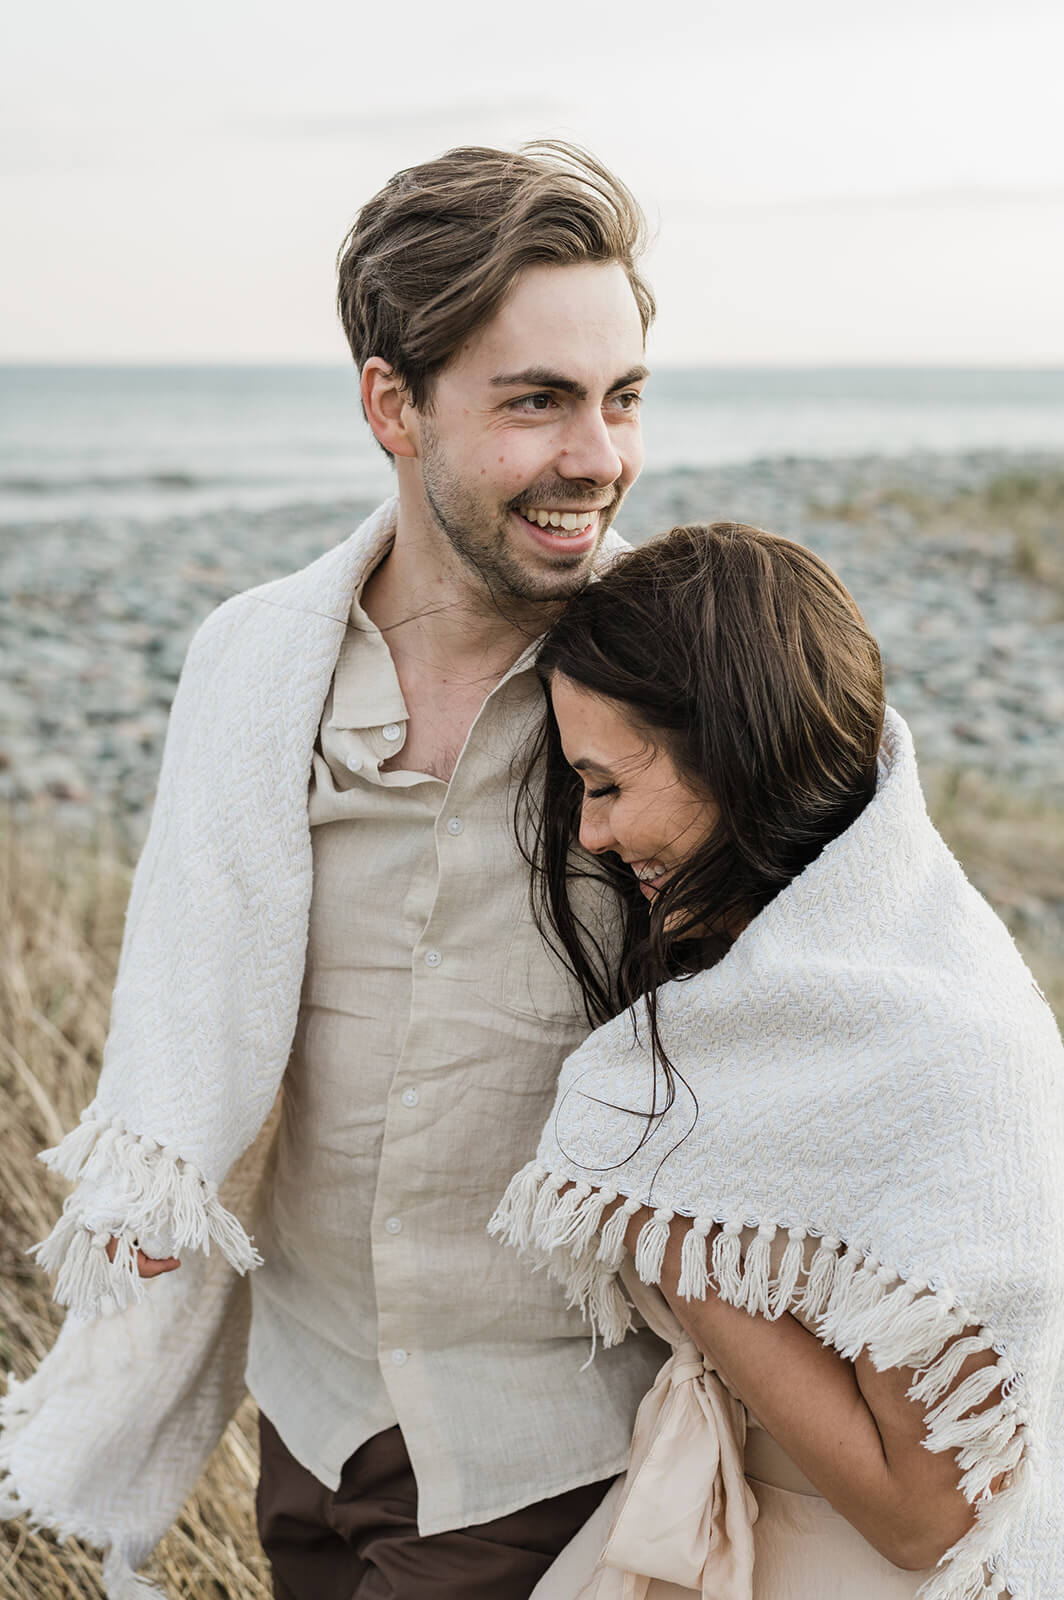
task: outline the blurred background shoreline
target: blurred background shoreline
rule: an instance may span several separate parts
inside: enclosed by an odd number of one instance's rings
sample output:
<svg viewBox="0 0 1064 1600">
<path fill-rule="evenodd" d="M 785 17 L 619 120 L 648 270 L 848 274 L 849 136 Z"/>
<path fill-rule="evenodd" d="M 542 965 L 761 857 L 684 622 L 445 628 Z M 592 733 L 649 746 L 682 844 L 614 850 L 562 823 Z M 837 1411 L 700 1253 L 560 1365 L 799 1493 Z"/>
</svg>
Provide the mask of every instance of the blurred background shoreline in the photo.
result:
<svg viewBox="0 0 1064 1600">
<path fill-rule="evenodd" d="M 234 592 L 296 569 L 348 534 L 393 487 L 391 468 L 361 419 L 354 371 L 343 367 L 43 366 L 0 366 L 0 798 L 19 818 L 47 816 L 83 833 L 103 817 L 134 850 L 146 826 L 170 703 L 189 637 L 208 611 Z M 1064 804 L 1064 368 L 812 368 L 665 369 L 651 379 L 644 408 L 647 464 L 616 524 L 635 543 L 680 521 L 731 518 L 757 523 L 811 545 L 841 572 L 882 644 L 891 700 L 911 723 L 925 770 L 973 771 L 1047 803 Z"/>
</svg>

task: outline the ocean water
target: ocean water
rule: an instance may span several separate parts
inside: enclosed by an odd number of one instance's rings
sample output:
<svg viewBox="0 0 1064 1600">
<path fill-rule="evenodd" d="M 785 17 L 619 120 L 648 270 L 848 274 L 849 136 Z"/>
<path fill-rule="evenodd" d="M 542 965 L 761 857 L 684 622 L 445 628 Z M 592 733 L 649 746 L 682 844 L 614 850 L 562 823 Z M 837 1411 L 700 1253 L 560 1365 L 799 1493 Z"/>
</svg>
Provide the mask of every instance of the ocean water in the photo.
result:
<svg viewBox="0 0 1064 1600">
<path fill-rule="evenodd" d="M 249 511 L 377 498 L 389 490 L 392 472 L 361 418 L 354 370 L 330 367 L 239 368 L 209 367 L 73 368 L 0 366 L 0 526 L 74 519 L 159 519 L 231 508 Z M 1064 369 L 695 369 L 658 371 L 648 386 L 643 410 L 648 472 L 793 456 L 825 458 L 974 452 L 983 450 L 1064 453 Z"/>
</svg>

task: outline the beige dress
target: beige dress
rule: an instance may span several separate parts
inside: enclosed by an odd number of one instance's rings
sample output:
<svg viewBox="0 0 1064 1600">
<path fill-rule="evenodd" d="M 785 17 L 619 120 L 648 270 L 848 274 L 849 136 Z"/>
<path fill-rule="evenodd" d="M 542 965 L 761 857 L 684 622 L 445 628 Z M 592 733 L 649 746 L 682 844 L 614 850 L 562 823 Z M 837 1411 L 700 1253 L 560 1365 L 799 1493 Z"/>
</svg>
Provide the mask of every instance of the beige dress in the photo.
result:
<svg viewBox="0 0 1064 1600">
<path fill-rule="evenodd" d="M 637 1415 L 628 1470 L 534 1590 L 532 1600 L 912 1600 L 931 1573 L 905 1571 L 886 1561 L 818 1492 L 776 1442 L 706 1364 L 657 1289 L 641 1284 L 630 1269 L 624 1272 L 625 1284 L 639 1314 L 674 1349 Z"/>
</svg>

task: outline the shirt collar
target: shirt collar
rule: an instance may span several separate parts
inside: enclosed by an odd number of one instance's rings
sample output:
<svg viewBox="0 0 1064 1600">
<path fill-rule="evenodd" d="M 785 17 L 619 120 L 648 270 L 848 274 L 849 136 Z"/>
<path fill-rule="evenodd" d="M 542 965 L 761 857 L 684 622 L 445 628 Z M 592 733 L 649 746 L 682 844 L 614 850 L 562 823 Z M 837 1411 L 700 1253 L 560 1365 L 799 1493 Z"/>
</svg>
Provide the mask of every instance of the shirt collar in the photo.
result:
<svg viewBox="0 0 1064 1600">
<path fill-rule="evenodd" d="M 370 576 L 391 549 L 395 535 L 394 519 L 381 529 L 380 539 L 369 552 L 353 596 L 348 628 L 337 659 L 328 725 L 336 729 L 359 730 L 408 721 L 409 714 L 387 642 L 361 605 L 361 595 Z M 533 670 L 543 637 L 532 640 L 500 680 L 496 690 L 521 673 Z M 610 529 L 595 561 L 593 577 L 607 569 L 628 546 Z"/>
</svg>

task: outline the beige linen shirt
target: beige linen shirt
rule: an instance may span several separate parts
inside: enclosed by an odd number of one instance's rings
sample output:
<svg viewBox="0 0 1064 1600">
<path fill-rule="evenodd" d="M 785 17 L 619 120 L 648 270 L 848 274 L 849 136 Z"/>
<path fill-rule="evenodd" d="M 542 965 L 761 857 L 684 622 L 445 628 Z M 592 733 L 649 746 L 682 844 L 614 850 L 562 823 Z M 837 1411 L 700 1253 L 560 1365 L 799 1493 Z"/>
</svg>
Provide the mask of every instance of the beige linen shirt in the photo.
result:
<svg viewBox="0 0 1064 1600">
<path fill-rule="evenodd" d="M 407 712 L 389 648 L 355 598 L 314 754 L 309 805 L 315 875 L 305 975 L 267 1210 L 256 1232 L 266 1264 L 254 1274 L 248 1385 L 293 1455 L 325 1484 L 336 1487 L 344 1461 L 371 1435 L 398 1422 L 417 1477 L 422 1533 L 472 1525 L 624 1469 L 635 1410 L 667 1352 L 648 1332 L 588 1361 L 588 1331 L 556 1285 L 488 1237 L 485 1225 L 514 1171 L 530 1158 L 551 1105 L 560 1061 L 588 1030 L 578 997 L 530 919 L 527 871 L 513 836 L 514 768 L 543 708 L 531 647 L 486 698 L 448 783 L 412 771 L 380 771 L 404 743 Z"/>
</svg>

